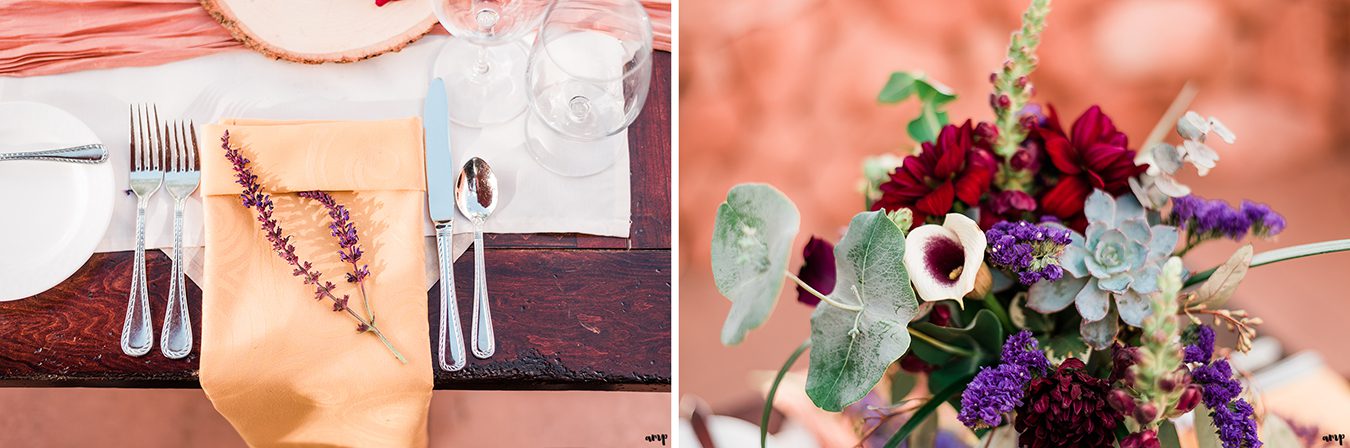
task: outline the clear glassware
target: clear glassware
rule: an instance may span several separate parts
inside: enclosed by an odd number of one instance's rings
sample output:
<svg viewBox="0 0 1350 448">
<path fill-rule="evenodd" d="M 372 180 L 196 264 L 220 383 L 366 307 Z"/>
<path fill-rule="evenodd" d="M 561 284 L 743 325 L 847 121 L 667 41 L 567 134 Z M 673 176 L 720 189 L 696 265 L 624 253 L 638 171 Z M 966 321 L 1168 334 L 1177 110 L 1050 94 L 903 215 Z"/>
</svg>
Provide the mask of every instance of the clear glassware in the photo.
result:
<svg viewBox="0 0 1350 448">
<path fill-rule="evenodd" d="M 642 5 L 636 0 L 559 0 L 548 13 L 536 37 L 527 72 L 531 112 L 526 124 L 527 150 L 543 167 L 565 176 L 586 176 L 603 171 L 615 163 L 617 149 L 624 146 L 611 140 L 632 123 L 642 109 L 651 81 L 652 33 L 650 21 Z"/>
<path fill-rule="evenodd" d="M 449 97 L 449 117 L 453 122 L 473 127 L 506 122 L 520 114 L 527 105 L 525 78 L 528 50 L 521 38 L 540 23 L 553 0 L 431 0 L 437 18 L 453 37 L 444 45 L 435 64 L 434 75 L 444 79 Z"/>
</svg>

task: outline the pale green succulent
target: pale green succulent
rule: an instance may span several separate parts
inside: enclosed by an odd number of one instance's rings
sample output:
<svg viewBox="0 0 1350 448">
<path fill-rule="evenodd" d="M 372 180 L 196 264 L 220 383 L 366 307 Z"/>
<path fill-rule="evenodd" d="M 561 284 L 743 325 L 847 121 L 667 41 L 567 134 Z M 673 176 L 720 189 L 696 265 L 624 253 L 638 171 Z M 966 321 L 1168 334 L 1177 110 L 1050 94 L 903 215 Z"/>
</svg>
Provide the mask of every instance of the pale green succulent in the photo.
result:
<svg viewBox="0 0 1350 448">
<path fill-rule="evenodd" d="M 1118 330 L 1117 316 L 1127 324 L 1138 327 L 1153 310 L 1148 295 L 1158 291 L 1158 276 L 1162 265 L 1178 241 L 1178 230 L 1172 226 L 1148 224 L 1145 210 L 1132 194 L 1113 199 L 1108 193 L 1098 190 L 1092 193 L 1085 202 L 1084 212 L 1089 222 L 1085 236 L 1072 232 L 1072 244 L 1066 248 L 1059 261 L 1067 275 L 1057 281 L 1036 283 L 1029 292 L 1027 306 L 1042 313 L 1054 313 L 1074 303 L 1083 320 L 1079 333 L 1095 350 L 1109 347 Z"/>
</svg>

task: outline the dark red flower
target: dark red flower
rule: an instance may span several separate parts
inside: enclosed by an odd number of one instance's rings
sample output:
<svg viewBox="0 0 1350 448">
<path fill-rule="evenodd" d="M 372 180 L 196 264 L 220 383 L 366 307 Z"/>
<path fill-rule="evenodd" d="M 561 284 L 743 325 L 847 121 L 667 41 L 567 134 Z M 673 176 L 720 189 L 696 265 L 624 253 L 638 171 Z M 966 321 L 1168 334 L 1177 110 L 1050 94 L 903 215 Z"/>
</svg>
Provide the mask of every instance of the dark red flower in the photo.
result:
<svg viewBox="0 0 1350 448">
<path fill-rule="evenodd" d="M 957 198 L 970 207 L 978 206 L 981 198 L 989 189 L 997 168 L 997 163 L 990 152 L 975 145 L 972 123 L 968 119 L 962 126 L 948 125 L 943 128 L 934 142 L 923 143 L 921 152 L 917 155 L 906 157 L 902 165 L 892 173 L 889 180 L 881 185 L 882 197 L 872 205 L 872 210 L 882 210 L 893 211 L 900 208 L 909 208 L 913 213 L 913 226 L 922 225 L 929 216 L 942 216 L 949 212 Z"/>
<path fill-rule="evenodd" d="M 1121 419 L 1121 413 L 1106 403 L 1110 387 L 1106 380 L 1094 377 L 1085 371 L 1085 364 L 1078 359 L 1071 358 L 1062 362 L 1054 373 L 1031 381 L 1026 392 L 1024 404 L 1018 408 L 1014 426 L 1019 433 L 1019 447 L 1041 448 L 1058 447 L 1109 448 L 1115 445 L 1114 431 Z"/>
<path fill-rule="evenodd" d="M 1066 133 L 1060 125 L 1056 112 L 1051 105 L 1045 124 L 1035 129 L 1035 134 L 1044 144 L 1044 148 L 1053 166 L 1061 174 L 1057 183 L 1042 194 L 1040 200 L 1041 209 L 1081 230 L 1084 225 L 1082 211 L 1085 199 L 1095 189 L 1101 189 L 1115 196 L 1129 192 L 1128 179 L 1144 172 L 1148 166 L 1136 166 L 1134 162 L 1135 152 L 1129 149 L 1127 136 L 1116 129 L 1111 119 L 1103 113 L 1099 107 L 1094 105 L 1074 122 L 1071 133 Z"/>
<path fill-rule="evenodd" d="M 818 292 L 825 294 L 830 294 L 835 286 L 836 280 L 835 258 L 832 244 L 822 239 L 812 236 L 802 250 L 804 261 L 798 272 L 798 278 Z M 815 306 L 819 304 L 820 299 L 800 286 L 796 286 L 798 301 L 805 304 Z"/>
<path fill-rule="evenodd" d="M 379 6 L 383 6 L 387 3 L 395 0 L 375 0 L 375 3 L 377 7 Z"/>
</svg>

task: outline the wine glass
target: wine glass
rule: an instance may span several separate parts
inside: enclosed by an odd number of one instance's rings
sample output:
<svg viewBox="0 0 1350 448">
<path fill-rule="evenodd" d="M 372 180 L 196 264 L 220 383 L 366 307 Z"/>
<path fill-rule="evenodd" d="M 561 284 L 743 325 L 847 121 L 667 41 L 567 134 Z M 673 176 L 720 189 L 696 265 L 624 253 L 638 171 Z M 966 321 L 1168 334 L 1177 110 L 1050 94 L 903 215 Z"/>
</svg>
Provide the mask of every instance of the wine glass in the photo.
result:
<svg viewBox="0 0 1350 448">
<path fill-rule="evenodd" d="M 650 21 L 642 5 L 636 0 L 559 0 L 549 11 L 535 39 L 527 73 L 532 112 L 526 122 L 527 150 L 543 167 L 563 176 L 585 176 L 601 172 L 613 165 L 623 137 L 617 135 L 633 122 L 645 102 L 651 78 L 652 32 Z"/>
<path fill-rule="evenodd" d="M 435 64 L 435 75 L 444 79 L 449 97 L 449 117 L 453 122 L 473 127 L 506 122 L 522 113 L 528 101 L 525 85 L 525 72 L 528 50 L 520 37 L 536 27 L 547 11 L 552 0 L 431 0 L 437 19 L 453 36 L 442 48 Z"/>
</svg>

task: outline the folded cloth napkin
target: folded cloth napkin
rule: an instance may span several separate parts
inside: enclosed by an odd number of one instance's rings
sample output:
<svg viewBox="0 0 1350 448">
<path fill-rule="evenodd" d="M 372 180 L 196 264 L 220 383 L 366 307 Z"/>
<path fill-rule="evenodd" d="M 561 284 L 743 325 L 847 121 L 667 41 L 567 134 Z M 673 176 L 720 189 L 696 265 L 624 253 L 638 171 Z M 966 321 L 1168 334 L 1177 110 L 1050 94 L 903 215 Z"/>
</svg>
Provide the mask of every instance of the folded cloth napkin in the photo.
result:
<svg viewBox="0 0 1350 448">
<path fill-rule="evenodd" d="M 229 120 L 202 128 L 202 192 L 206 255 L 203 288 L 200 384 L 215 407 L 251 446 L 425 446 L 428 407 L 433 387 L 425 280 L 422 223 L 425 194 L 421 124 L 418 118 L 357 122 L 280 122 Z M 377 325 L 409 362 L 401 364 L 373 334 L 356 332 L 356 321 L 346 313 L 332 311 L 332 301 L 315 302 L 315 288 L 292 275 L 292 268 L 274 252 L 251 209 L 242 206 L 231 163 L 225 158 L 220 138 L 228 129 L 230 146 L 240 150 L 275 203 L 275 215 L 302 260 L 310 261 L 326 280 L 337 284 L 336 296 L 349 295 L 352 309 L 364 314 L 359 291 L 344 279 L 351 266 L 338 259 L 338 244 L 328 231 L 330 220 L 322 204 L 295 195 L 299 191 L 324 190 L 349 209 L 371 274 L 365 285 Z"/>
</svg>

